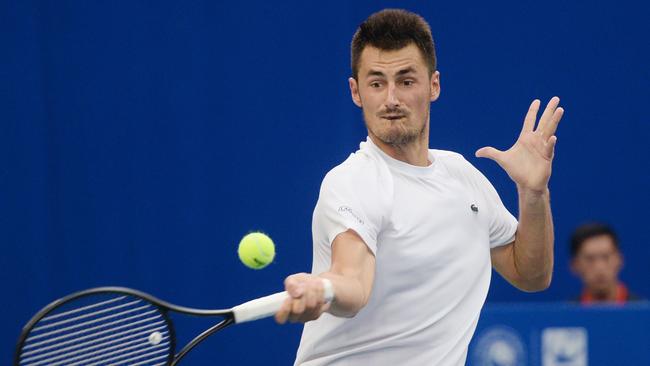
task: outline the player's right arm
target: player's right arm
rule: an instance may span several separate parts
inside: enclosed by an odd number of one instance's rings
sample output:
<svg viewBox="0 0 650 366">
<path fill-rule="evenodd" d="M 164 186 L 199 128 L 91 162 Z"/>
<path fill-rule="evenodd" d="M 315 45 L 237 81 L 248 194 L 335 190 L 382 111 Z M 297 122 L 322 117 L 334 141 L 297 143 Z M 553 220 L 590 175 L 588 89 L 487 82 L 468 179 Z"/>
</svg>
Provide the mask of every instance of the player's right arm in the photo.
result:
<svg viewBox="0 0 650 366">
<path fill-rule="evenodd" d="M 278 323 L 283 324 L 288 320 L 292 322 L 305 322 L 316 319 L 324 312 L 328 312 L 336 316 L 347 317 L 352 317 L 367 304 L 370 296 L 374 278 L 375 266 L 375 257 L 363 240 L 352 230 L 348 230 L 337 235 L 332 243 L 332 260 L 330 270 L 317 276 L 304 273 L 295 274 L 287 277 L 285 281 L 285 287 L 290 296 L 276 314 L 275 318 Z M 323 278 L 330 280 L 332 284 L 335 299 L 327 305 L 324 301 L 324 287 Z"/>
</svg>

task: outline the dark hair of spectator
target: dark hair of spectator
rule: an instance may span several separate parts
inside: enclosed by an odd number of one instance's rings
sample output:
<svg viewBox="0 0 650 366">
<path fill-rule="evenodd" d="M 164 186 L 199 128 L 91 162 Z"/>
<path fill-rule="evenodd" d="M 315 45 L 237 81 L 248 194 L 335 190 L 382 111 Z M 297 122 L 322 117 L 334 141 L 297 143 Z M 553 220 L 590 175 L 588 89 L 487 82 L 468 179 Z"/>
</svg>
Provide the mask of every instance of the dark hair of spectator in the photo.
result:
<svg viewBox="0 0 650 366">
<path fill-rule="evenodd" d="M 576 257 L 581 249 L 584 241 L 593 237 L 604 235 L 611 237 L 614 247 L 618 250 L 620 250 L 617 236 L 614 230 L 608 225 L 601 223 L 590 223 L 582 225 L 575 229 L 571 237 L 570 244 L 570 253 L 572 258 Z"/>
</svg>

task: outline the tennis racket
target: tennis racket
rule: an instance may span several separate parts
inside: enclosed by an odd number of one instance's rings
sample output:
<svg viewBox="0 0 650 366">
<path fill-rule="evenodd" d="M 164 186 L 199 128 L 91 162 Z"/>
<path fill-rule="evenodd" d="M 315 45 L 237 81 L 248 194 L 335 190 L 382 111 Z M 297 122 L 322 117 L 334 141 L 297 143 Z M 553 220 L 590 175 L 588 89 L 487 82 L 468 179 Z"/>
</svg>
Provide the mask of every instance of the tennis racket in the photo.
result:
<svg viewBox="0 0 650 366">
<path fill-rule="evenodd" d="M 19 338 L 14 360 L 14 366 L 73 366 L 128 365 L 132 366 L 175 365 L 191 350 L 209 336 L 231 325 L 259 319 L 274 315 L 289 295 L 284 291 L 247 302 L 229 309 L 217 310 L 196 309 L 174 305 L 137 290 L 120 287 L 100 287 L 74 293 L 53 302 L 41 310 L 25 325 Z M 196 316 L 221 317 L 220 321 L 197 336 L 176 353 L 176 334 L 169 312 L 174 312 Z M 331 283 L 325 281 L 325 299 L 328 303 L 333 297 Z"/>
</svg>

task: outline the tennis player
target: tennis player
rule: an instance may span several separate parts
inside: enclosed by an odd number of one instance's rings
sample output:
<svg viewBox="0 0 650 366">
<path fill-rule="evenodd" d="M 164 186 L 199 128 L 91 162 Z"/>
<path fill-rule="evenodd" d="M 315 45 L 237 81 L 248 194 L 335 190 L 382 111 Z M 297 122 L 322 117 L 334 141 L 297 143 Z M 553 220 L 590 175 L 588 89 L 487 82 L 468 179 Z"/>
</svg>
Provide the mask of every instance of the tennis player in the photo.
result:
<svg viewBox="0 0 650 366">
<path fill-rule="evenodd" d="M 512 284 L 523 291 L 539 291 L 549 287 L 553 266 L 553 229 L 548 186 L 556 141 L 555 132 L 563 113 L 557 97 L 552 98 L 536 124 L 540 100 L 533 101 L 524 119 L 522 131 L 514 145 L 505 152 L 484 146 L 475 155 L 495 160 L 516 183 L 519 200 L 519 220 L 508 212 L 490 182 L 462 156 L 454 152 L 429 149 L 430 105 L 440 95 L 440 79 L 431 32 L 425 20 L 416 14 L 401 10 L 384 10 L 372 15 L 360 25 L 352 40 L 352 74 L 349 84 L 353 102 L 362 109 L 369 136 L 357 151 L 324 177 L 313 217 L 313 274 L 295 274 L 286 278 L 285 287 L 291 296 L 276 315 L 277 322 L 306 322 L 295 364 L 308 366 L 325 365 L 464 365 L 470 340 L 474 332 L 488 290 L 492 267 Z M 329 305 L 323 302 L 324 278 L 332 284 L 335 297 Z"/>
</svg>

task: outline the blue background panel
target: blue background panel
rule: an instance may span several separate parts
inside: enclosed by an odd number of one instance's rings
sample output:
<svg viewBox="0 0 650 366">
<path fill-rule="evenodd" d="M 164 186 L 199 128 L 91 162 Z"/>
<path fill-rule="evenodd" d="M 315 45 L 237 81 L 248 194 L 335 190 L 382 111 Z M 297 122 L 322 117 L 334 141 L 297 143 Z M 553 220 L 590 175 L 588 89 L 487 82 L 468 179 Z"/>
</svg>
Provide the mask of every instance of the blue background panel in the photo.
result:
<svg viewBox="0 0 650 366">
<path fill-rule="evenodd" d="M 481 320 L 469 349 L 468 366 L 504 366 L 527 365 L 531 366 L 618 365 L 650 365 L 650 305 L 645 302 L 624 306 L 594 306 L 584 307 L 579 305 L 563 304 L 524 303 L 516 304 L 489 304 L 484 307 L 481 316 Z"/>
</svg>

